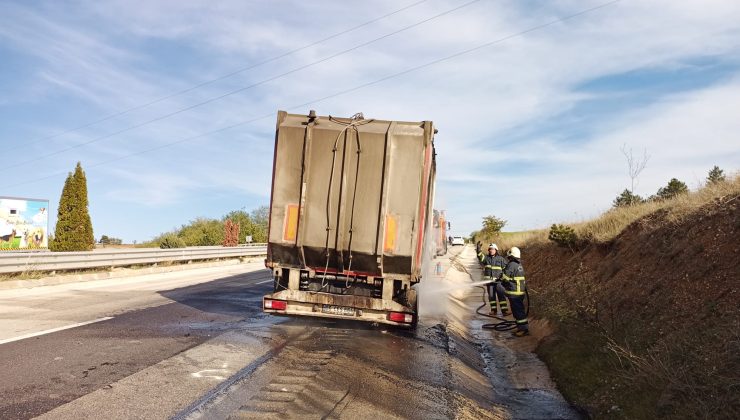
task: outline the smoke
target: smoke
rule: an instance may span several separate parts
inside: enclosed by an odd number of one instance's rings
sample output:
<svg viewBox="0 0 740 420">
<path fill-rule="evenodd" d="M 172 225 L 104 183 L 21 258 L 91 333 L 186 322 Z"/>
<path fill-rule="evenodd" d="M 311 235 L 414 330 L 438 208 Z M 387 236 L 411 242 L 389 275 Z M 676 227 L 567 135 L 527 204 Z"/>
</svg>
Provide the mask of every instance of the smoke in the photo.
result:
<svg viewBox="0 0 740 420">
<path fill-rule="evenodd" d="M 434 224 L 430 216 L 430 223 L 427 223 L 427 229 L 423 246 L 422 262 L 421 266 L 422 272 L 422 281 L 417 286 L 418 306 L 419 316 L 426 317 L 442 315 L 446 312 L 447 298 L 447 293 L 438 293 L 438 288 L 444 285 L 443 281 L 444 277 L 444 270 L 441 266 L 442 258 L 436 258 L 436 249 Z"/>
</svg>

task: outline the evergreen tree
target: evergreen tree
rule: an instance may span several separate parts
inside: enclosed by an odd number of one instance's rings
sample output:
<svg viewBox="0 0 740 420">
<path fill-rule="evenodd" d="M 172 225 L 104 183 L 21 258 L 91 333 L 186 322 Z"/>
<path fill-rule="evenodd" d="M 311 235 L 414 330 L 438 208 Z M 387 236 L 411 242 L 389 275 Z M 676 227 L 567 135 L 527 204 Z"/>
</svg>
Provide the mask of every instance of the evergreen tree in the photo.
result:
<svg viewBox="0 0 740 420">
<path fill-rule="evenodd" d="M 668 183 L 666 187 L 663 187 L 659 189 L 656 195 L 658 199 L 669 199 L 675 197 L 679 195 L 688 193 L 688 189 L 687 185 L 683 182 L 673 177 Z"/>
<path fill-rule="evenodd" d="M 633 205 L 638 204 L 644 202 L 644 199 L 638 195 L 632 193 L 630 190 L 626 189 L 618 196 L 617 196 L 613 202 L 613 207 L 621 207 Z"/>
<path fill-rule="evenodd" d="M 84 251 L 92 249 L 95 241 L 91 221 L 88 210 L 88 203 L 86 177 L 79 161 L 74 172 L 69 174 L 65 182 L 59 204 L 57 221 L 54 238 L 50 245 L 51 251 Z"/>
<path fill-rule="evenodd" d="M 709 171 L 707 179 L 707 184 L 714 184 L 719 182 L 723 182 L 727 179 L 726 178 L 724 174 L 724 171 L 717 166 L 716 165 Z"/>
</svg>

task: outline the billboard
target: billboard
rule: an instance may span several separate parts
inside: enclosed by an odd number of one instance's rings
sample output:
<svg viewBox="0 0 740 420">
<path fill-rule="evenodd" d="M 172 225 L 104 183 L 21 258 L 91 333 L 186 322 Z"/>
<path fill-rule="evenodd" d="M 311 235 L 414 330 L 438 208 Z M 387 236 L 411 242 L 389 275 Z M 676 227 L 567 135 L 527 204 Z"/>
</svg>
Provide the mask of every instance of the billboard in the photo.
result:
<svg viewBox="0 0 740 420">
<path fill-rule="evenodd" d="M 39 249 L 48 247 L 48 209 L 49 211 L 48 200 L 7 197 L 0 196 L 0 251 L 16 249 Z"/>
</svg>

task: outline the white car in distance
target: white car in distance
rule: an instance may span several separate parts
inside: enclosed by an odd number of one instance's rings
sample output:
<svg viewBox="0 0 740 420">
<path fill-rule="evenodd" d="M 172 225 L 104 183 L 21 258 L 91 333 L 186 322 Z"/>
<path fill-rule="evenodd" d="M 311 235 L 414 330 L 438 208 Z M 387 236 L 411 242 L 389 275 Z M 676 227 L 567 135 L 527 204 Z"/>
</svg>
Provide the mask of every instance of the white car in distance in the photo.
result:
<svg viewBox="0 0 740 420">
<path fill-rule="evenodd" d="M 459 236 L 453 236 L 452 238 L 451 245 L 454 246 L 464 246 L 465 244 L 463 237 Z"/>
</svg>

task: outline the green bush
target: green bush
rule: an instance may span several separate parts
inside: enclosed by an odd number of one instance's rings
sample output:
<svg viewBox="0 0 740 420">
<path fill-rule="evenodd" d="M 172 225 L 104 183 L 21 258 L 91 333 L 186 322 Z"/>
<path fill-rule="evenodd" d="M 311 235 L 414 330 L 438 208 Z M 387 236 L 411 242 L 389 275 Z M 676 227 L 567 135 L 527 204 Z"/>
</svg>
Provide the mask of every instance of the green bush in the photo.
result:
<svg viewBox="0 0 740 420">
<path fill-rule="evenodd" d="M 177 232 L 178 237 L 182 238 L 187 246 L 212 246 L 221 245 L 224 239 L 224 226 L 222 221 L 213 219 L 203 218 L 197 218 L 186 225 L 183 225 Z"/>
<path fill-rule="evenodd" d="M 262 243 L 267 241 L 267 237 L 269 209 L 267 206 L 262 206 L 249 213 L 243 210 L 232 211 L 220 219 L 215 219 L 200 217 L 169 232 L 164 233 L 143 244 L 143 246 L 157 247 L 168 241 L 176 245 L 178 242 L 168 237 L 173 236 L 181 240 L 184 246 L 215 246 L 222 245 L 225 239 L 226 223 L 229 222 L 239 226 L 237 243 L 246 243 L 246 236 L 252 236 L 252 242 Z M 174 248 L 179 246 L 171 246 Z"/>
<path fill-rule="evenodd" d="M 683 194 L 687 194 L 689 191 L 687 185 L 683 182 L 675 178 L 672 178 L 665 187 L 660 188 L 655 196 L 659 199 L 670 199 Z"/>
<path fill-rule="evenodd" d="M 642 203 L 644 200 L 640 195 L 633 194 L 630 190 L 626 189 L 618 196 L 617 196 L 613 202 L 613 207 L 620 207 L 629 206 Z"/>
<path fill-rule="evenodd" d="M 567 247 L 571 247 L 575 245 L 577 240 L 577 235 L 572 227 L 566 226 L 568 225 L 553 224 L 550 229 L 548 239 L 556 243 L 561 246 Z"/>
<path fill-rule="evenodd" d="M 503 228 L 506 225 L 507 221 L 497 217 L 493 215 L 488 215 L 490 216 L 483 217 L 482 228 L 481 232 L 488 237 L 493 237 L 497 235 Z"/>
<path fill-rule="evenodd" d="M 183 248 L 187 246 L 184 240 L 173 233 L 169 233 L 162 236 L 159 240 L 159 248 L 164 249 Z"/>
</svg>

